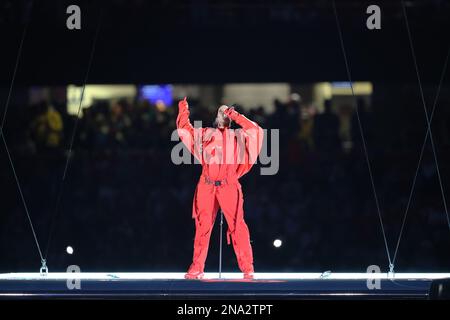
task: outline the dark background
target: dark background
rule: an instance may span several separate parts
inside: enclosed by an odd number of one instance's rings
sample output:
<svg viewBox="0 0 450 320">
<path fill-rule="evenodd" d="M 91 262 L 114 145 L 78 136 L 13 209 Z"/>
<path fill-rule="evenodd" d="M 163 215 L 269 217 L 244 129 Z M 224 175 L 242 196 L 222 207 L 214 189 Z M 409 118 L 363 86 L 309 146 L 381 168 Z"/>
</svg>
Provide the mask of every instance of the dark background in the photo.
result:
<svg viewBox="0 0 450 320">
<path fill-rule="evenodd" d="M 87 83 L 174 83 L 219 84 L 229 82 L 285 82 L 301 84 L 323 81 L 348 81 L 331 1 L 161 1 L 33 1 L 0 1 L 0 87 L 1 109 L 5 106 L 23 30 L 28 23 L 11 98 L 4 131 L 41 245 L 45 247 L 51 222 L 55 221 L 55 231 L 48 257 L 49 271 L 64 270 L 68 264 L 78 264 L 83 271 L 183 271 L 190 263 L 194 225 L 190 218 L 191 202 L 199 167 L 173 165 L 170 160 L 170 133 L 176 115 L 169 113 L 141 128 L 139 111 L 127 113 L 134 123 L 125 144 L 95 142 L 97 126 L 86 115 L 79 121 L 74 150 L 57 217 L 53 215 L 71 134 L 76 119 L 64 115 L 64 140 L 58 150 L 29 152 L 26 146 L 34 141 L 28 130 L 37 111 L 26 105 L 24 94 L 31 86 L 58 86 L 83 83 L 96 30 L 99 24 L 99 35 Z M 301 124 L 291 124 L 288 114 L 261 115 L 266 128 L 281 128 L 281 170 L 277 176 L 260 176 L 258 167 L 243 179 L 247 221 L 251 230 L 257 271 L 364 271 L 369 264 L 378 264 L 385 270 L 388 263 L 362 146 L 357 140 L 350 153 L 306 146 L 294 137 Z M 394 250 L 426 128 L 423 107 L 400 1 L 349 1 L 336 1 L 353 81 L 372 81 L 374 89 L 370 111 L 364 124 L 367 131 L 368 149 L 390 250 Z M 429 142 L 424 156 L 397 261 L 397 271 L 446 271 L 449 266 L 449 231 Z M 407 10 L 426 102 L 430 113 L 449 45 L 450 1 L 407 1 Z M 37 271 L 40 261 L 3 144 L 0 150 L 0 238 L 0 272 Z M 449 127 L 450 87 L 446 76 L 433 121 L 434 135 L 444 190 L 449 186 Z M 79 4 L 82 11 L 82 30 L 67 31 L 65 9 L 70 4 Z M 382 30 L 370 31 L 365 26 L 368 4 L 378 4 L 382 11 Z M 218 258 L 218 231 L 214 230 L 207 270 L 216 270 Z M 237 270 L 231 247 L 225 247 L 225 270 Z M 214 115 L 194 110 L 194 115 L 211 121 Z M 283 240 L 283 246 L 276 250 L 271 243 L 276 237 Z M 73 245 L 75 252 L 71 257 L 64 252 L 67 245 Z M 354 125 L 354 138 L 359 133 Z"/>
</svg>

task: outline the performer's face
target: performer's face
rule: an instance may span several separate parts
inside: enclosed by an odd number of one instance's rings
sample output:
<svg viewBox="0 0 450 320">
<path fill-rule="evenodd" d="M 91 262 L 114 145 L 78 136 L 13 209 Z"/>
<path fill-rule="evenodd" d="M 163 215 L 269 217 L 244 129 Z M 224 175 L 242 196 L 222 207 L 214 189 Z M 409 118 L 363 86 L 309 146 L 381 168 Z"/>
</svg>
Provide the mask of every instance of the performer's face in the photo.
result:
<svg viewBox="0 0 450 320">
<path fill-rule="evenodd" d="M 216 121 L 217 125 L 219 128 L 228 127 L 230 126 L 231 121 L 224 113 L 224 109 L 225 111 L 228 107 L 226 105 L 222 105 L 218 110 Z"/>
</svg>

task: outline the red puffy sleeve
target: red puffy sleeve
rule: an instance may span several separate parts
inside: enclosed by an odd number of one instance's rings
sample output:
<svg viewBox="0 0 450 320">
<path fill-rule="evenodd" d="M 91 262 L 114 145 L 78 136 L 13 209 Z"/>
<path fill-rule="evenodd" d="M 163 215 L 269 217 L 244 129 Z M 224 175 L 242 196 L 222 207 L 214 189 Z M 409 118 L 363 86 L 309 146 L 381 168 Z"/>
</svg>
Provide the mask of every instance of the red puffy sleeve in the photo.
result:
<svg viewBox="0 0 450 320">
<path fill-rule="evenodd" d="M 181 140 L 187 148 L 194 156 L 202 164 L 201 144 L 203 133 L 203 128 L 194 128 L 191 123 L 189 117 L 190 113 L 189 111 L 188 104 L 185 97 L 185 99 L 180 101 L 178 107 L 178 115 L 176 120 L 177 132 Z"/>
<path fill-rule="evenodd" d="M 229 108 L 223 112 L 242 129 L 236 130 L 236 136 L 238 140 L 243 146 L 243 152 L 240 152 L 240 146 L 237 151 L 239 160 L 237 167 L 237 176 L 239 178 L 248 172 L 252 167 L 256 161 L 262 147 L 264 135 L 264 131 L 256 122 L 252 121 L 232 108 Z"/>
</svg>

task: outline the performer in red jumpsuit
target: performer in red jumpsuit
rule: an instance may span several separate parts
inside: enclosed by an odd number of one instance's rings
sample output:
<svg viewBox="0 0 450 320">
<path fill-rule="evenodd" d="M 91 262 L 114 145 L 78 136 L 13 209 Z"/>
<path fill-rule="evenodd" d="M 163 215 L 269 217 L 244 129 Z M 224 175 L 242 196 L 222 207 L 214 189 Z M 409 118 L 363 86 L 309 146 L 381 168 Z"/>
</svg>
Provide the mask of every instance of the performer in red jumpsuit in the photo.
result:
<svg viewBox="0 0 450 320">
<path fill-rule="evenodd" d="M 228 245 L 232 241 L 238 264 L 246 279 L 252 279 L 254 270 L 253 263 L 253 256 L 248 227 L 244 220 L 243 201 L 242 189 L 238 179 L 251 169 L 261 149 L 263 140 L 263 130 L 258 125 L 230 107 L 224 105 L 219 108 L 216 120 L 216 128 L 194 128 L 189 119 L 189 108 L 186 98 L 178 103 L 177 131 L 180 138 L 189 150 L 202 165 L 202 173 L 197 185 L 193 201 L 193 217 L 196 227 L 194 243 L 193 261 L 185 275 L 185 279 L 201 279 L 204 274 L 204 266 L 207 255 L 211 233 L 219 207 L 223 212 L 228 225 L 227 236 Z M 231 120 L 239 125 L 241 129 L 230 129 Z"/>
</svg>

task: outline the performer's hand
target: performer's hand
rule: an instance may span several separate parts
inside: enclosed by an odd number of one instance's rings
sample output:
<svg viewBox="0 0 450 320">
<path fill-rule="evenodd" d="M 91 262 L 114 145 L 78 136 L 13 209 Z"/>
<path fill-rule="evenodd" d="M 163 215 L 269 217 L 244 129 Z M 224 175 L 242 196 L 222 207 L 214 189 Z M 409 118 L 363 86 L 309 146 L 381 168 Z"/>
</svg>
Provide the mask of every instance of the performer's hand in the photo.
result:
<svg viewBox="0 0 450 320">
<path fill-rule="evenodd" d="M 234 107 L 228 107 L 223 111 L 224 115 L 231 119 L 231 120 L 235 120 L 239 115 L 240 114 L 236 111 L 235 111 Z"/>
<path fill-rule="evenodd" d="M 179 109 L 187 109 L 189 108 L 188 104 L 187 99 L 185 96 L 184 99 L 179 101 L 178 105 Z"/>
</svg>

